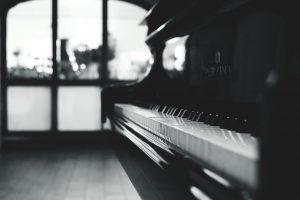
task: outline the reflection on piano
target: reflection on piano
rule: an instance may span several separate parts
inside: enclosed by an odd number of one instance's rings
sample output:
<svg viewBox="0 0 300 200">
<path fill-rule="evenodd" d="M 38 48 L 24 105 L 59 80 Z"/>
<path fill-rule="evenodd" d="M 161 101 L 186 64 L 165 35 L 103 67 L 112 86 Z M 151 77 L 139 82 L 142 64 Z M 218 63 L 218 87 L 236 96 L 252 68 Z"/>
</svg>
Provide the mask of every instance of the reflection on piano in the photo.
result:
<svg viewBox="0 0 300 200">
<path fill-rule="evenodd" d="M 183 182 L 196 199 L 290 199 L 297 194 L 297 181 L 299 168 L 296 163 L 299 159 L 299 129 L 296 124 L 300 113 L 298 103 L 300 91 L 299 84 L 299 45 L 297 45 L 299 33 L 295 26 L 296 12 L 293 3 L 283 5 L 269 1 L 239 0 L 207 0 L 173 1 L 161 0 L 149 12 L 146 18 L 148 29 L 147 43 L 151 49 L 154 61 L 151 70 L 144 79 L 134 84 L 104 88 L 102 95 L 103 107 L 103 119 L 109 118 L 115 130 L 126 137 L 137 146 L 160 167 L 171 172 Z"/>
</svg>

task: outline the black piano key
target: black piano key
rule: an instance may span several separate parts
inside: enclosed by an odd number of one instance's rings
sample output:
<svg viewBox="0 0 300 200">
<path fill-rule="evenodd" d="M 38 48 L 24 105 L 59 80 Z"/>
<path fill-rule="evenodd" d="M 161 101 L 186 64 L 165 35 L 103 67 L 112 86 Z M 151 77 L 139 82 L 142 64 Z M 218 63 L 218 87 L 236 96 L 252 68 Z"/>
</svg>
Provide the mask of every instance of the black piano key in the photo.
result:
<svg viewBox="0 0 300 200">
<path fill-rule="evenodd" d="M 162 112 L 165 107 L 166 106 L 160 105 L 157 111 L 160 112 Z"/>
<path fill-rule="evenodd" d="M 240 125 L 239 131 L 242 133 L 252 133 L 253 129 L 252 131 L 251 128 L 249 121 L 246 119 L 242 119 Z"/>
<path fill-rule="evenodd" d="M 167 114 L 169 115 L 172 111 L 173 109 L 173 107 L 169 107 L 169 108 L 166 113 Z"/>
<path fill-rule="evenodd" d="M 167 106 L 164 106 L 161 112 L 164 113 L 165 113 L 168 108 Z"/>
<path fill-rule="evenodd" d="M 180 109 L 177 114 L 176 116 L 178 117 L 182 117 L 181 116 L 184 111 L 184 109 Z"/>
<path fill-rule="evenodd" d="M 170 110 L 169 115 L 173 115 L 173 113 L 176 108 L 174 107 L 172 107 L 171 112 Z"/>
<path fill-rule="evenodd" d="M 203 122 L 203 119 L 205 115 L 204 112 L 200 112 L 197 117 L 196 120 L 198 122 Z"/>
<path fill-rule="evenodd" d="M 181 115 L 182 116 L 178 116 L 182 118 L 187 118 L 188 116 L 188 110 L 184 109 L 184 110 Z"/>
<path fill-rule="evenodd" d="M 173 116 L 175 116 L 175 114 L 178 109 L 179 108 L 174 107 L 173 112 L 170 114 Z"/>
<path fill-rule="evenodd" d="M 180 113 L 181 109 L 177 108 L 176 109 L 173 114 L 173 116 L 178 117 L 179 113 Z"/>
<path fill-rule="evenodd" d="M 173 111 L 174 107 L 170 107 L 170 108 L 167 114 L 171 115 L 171 114 Z"/>
<path fill-rule="evenodd" d="M 211 125 L 214 126 L 220 126 L 221 124 L 221 116 L 218 114 L 214 114 L 212 120 L 211 121 Z"/>
<path fill-rule="evenodd" d="M 221 114 L 211 113 L 200 111 L 192 111 L 174 106 L 170 106 L 158 104 L 152 104 L 148 106 L 150 107 L 149 108 L 154 111 L 164 113 L 168 115 L 174 116 L 176 117 L 185 118 L 192 121 L 202 122 L 208 125 L 214 126 L 218 126 L 221 128 L 229 130 L 236 131 L 240 133 L 251 133 L 252 129 L 250 124 L 247 119 L 236 117 L 238 116 L 227 115 Z"/>
<path fill-rule="evenodd" d="M 157 105 L 154 105 L 151 107 L 152 108 L 150 109 L 155 111 L 157 107 Z"/>
<path fill-rule="evenodd" d="M 157 105 L 155 111 L 157 111 L 158 112 L 161 106 L 162 105 Z"/>
<path fill-rule="evenodd" d="M 203 122 L 206 124 L 210 125 L 212 122 L 213 118 L 213 114 L 212 113 L 208 113 L 205 118 Z"/>
<path fill-rule="evenodd" d="M 191 122 L 194 117 L 194 115 L 197 113 L 195 111 L 191 111 L 188 116 L 188 120 L 191 120 Z"/>
<path fill-rule="evenodd" d="M 191 120 L 193 121 L 197 121 L 196 120 L 198 116 L 199 112 L 195 112 L 195 113 Z"/>
<path fill-rule="evenodd" d="M 222 121 L 220 125 L 220 127 L 226 129 L 230 130 L 232 121 L 232 118 L 229 116 L 225 116 Z"/>
<path fill-rule="evenodd" d="M 166 114 L 169 109 L 169 107 L 167 105 L 164 110 L 163 109 L 162 113 Z"/>
<path fill-rule="evenodd" d="M 231 130 L 233 130 L 239 132 L 239 128 L 241 123 L 241 120 L 237 117 L 233 117 L 232 123 L 231 127 L 232 125 Z"/>
<path fill-rule="evenodd" d="M 165 110 L 165 112 L 163 113 L 168 114 L 169 110 L 170 112 L 171 107 L 167 106 L 169 107 Z"/>
</svg>

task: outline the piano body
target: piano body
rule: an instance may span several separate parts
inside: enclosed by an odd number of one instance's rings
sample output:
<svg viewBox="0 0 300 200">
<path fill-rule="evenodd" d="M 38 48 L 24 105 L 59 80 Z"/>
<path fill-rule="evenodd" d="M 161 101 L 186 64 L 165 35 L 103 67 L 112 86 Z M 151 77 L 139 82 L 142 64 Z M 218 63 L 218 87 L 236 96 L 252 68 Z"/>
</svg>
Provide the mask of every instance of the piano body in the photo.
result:
<svg viewBox="0 0 300 200">
<path fill-rule="evenodd" d="M 111 121 L 114 130 L 126 137 L 167 173 L 185 183 L 186 189 L 198 199 L 289 199 L 297 195 L 299 172 L 299 128 L 297 123 L 299 119 L 299 96 L 300 92 L 299 75 L 299 33 L 297 29 L 297 8 L 293 1 L 280 2 L 245 0 L 178 0 L 172 1 L 160 0 L 149 12 L 145 20 L 148 27 L 148 34 L 146 42 L 151 50 L 153 58 L 153 63 L 147 75 L 137 83 L 119 86 L 104 87 L 102 94 L 103 119 Z"/>
</svg>

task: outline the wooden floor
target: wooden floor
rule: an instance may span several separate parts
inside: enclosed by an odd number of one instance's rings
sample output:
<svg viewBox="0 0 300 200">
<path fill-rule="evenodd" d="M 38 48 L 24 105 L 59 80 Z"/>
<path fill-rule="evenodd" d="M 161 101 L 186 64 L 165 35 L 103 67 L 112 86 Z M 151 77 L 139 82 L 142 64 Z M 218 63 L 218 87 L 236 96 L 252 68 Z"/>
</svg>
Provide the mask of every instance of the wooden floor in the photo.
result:
<svg viewBox="0 0 300 200">
<path fill-rule="evenodd" d="M 181 180 L 171 176 L 152 162 L 149 158 L 130 142 L 126 138 L 112 132 L 103 133 L 98 135 L 92 134 L 42 135 L 38 134 L 12 135 L 4 135 L 2 149 L 0 153 L 0 200 L 141 200 L 190 200 L 194 199 Z"/>
<path fill-rule="evenodd" d="M 26 149 L 18 150 L 14 149 L 3 152 L 0 159 L 0 199 L 3 200 L 139 200 L 139 196 L 123 168 L 111 147 L 106 144 L 101 147 L 93 148 L 50 148 L 36 149 Z"/>
</svg>

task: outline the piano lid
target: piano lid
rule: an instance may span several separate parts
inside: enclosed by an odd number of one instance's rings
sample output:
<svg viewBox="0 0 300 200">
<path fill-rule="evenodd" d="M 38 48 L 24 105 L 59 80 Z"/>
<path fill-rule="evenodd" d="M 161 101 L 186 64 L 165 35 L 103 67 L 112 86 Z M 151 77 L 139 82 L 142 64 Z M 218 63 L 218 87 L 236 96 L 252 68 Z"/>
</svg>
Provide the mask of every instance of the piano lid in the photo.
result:
<svg viewBox="0 0 300 200">
<path fill-rule="evenodd" d="M 142 22 L 142 24 L 146 23 L 147 24 L 149 28 L 148 32 L 151 33 L 161 25 L 168 21 L 170 19 L 184 8 L 191 4 L 192 4 L 198 1 L 199 0 L 171 0 L 173 1 L 167 0 L 159 0 L 148 12 L 145 18 Z"/>
<path fill-rule="evenodd" d="M 164 19 L 157 22 L 157 17 L 160 13 L 164 13 L 164 10 L 170 9 L 167 7 L 163 7 L 167 5 L 166 3 L 158 8 L 154 7 L 152 12 L 151 10 L 146 19 L 149 19 L 149 35 L 146 40 L 147 44 L 151 44 L 158 40 L 161 41 L 165 41 L 173 37 L 182 36 L 186 34 L 190 31 L 196 28 L 203 27 L 212 20 L 220 16 L 225 13 L 233 11 L 253 1 L 254 0 L 197 0 L 195 1 L 189 1 L 189 3 L 183 3 L 181 7 L 173 10 L 174 12 L 169 12 L 168 15 L 164 15 Z M 157 23 L 155 25 L 151 24 L 151 20 L 156 20 Z M 160 2 L 167 2 L 165 0 Z M 159 3 L 156 5 L 159 6 Z M 152 29 L 155 28 L 155 30 Z"/>
</svg>

